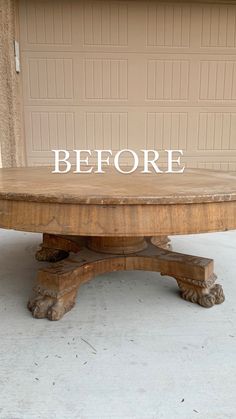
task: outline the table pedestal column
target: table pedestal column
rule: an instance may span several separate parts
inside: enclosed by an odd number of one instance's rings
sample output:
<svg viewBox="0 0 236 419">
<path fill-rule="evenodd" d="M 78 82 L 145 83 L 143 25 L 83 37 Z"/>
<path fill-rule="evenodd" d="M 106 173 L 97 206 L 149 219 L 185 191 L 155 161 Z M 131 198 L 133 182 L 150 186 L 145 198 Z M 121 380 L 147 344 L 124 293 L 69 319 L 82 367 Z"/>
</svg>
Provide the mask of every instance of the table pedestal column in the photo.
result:
<svg viewBox="0 0 236 419">
<path fill-rule="evenodd" d="M 68 257 L 70 252 L 76 253 L 87 243 L 90 248 L 96 251 L 102 251 L 105 253 L 112 253 L 116 254 L 125 250 L 126 253 L 131 253 L 135 251 L 143 250 L 146 246 L 144 238 L 136 238 L 138 237 L 130 238 L 116 237 L 114 243 L 114 238 L 98 237 L 88 237 L 88 238 L 77 236 L 72 236 L 54 235 L 45 233 L 43 236 L 43 241 L 35 256 L 38 261 L 56 262 L 64 259 Z M 160 248 L 171 250 L 171 242 L 168 236 L 153 236 L 151 239 L 152 244 Z"/>
<path fill-rule="evenodd" d="M 58 320 L 75 305 L 77 293 L 80 285 L 90 280 L 97 275 L 108 272 L 123 270 L 137 270 L 154 271 L 175 278 L 180 289 L 181 294 L 184 299 L 199 304 L 204 307 L 211 307 L 224 301 L 224 295 L 221 285 L 215 284 L 216 278 L 213 269 L 213 260 L 174 252 L 158 247 L 152 243 L 150 239 L 142 237 L 129 237 L 125 238 L 113 237 L 94 237 L 58 236 L 44 235 L 44 240 L 41 249 L 36 255 L 37 259 L 50 261 L 59 260 L 52 254 L 57 254 L 60 259 L 66 258 L 38 271 L 36 288 L 34 288 L 35 296 L 29 301 L 28 306 L 35 318 L 42 318 L 46 317 L 51 320 Z"/>
</svg>

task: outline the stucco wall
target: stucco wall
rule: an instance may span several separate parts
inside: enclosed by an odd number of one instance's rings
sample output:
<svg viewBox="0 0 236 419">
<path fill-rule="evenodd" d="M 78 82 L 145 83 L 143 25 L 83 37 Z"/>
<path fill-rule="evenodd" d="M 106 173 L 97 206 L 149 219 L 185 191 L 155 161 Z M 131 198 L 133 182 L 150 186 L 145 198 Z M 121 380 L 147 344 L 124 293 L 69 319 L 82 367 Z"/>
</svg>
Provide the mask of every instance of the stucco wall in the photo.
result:
<svg viewBox="0 0 236 419">
<path fill-rule="evenodd" d="M 24 151 L 23 138 L 21 124 L 21 109 L 20 102 L 21 98 L 20 85 L 20 75 L 16 73 L 15 69 L 14 52 L 14 46 L 13 42 L 16 37 L 17 39 L 17 27 L 16 23 L 17 9 L 17 3 L 13 0 L 0 0 L 0 127 L 1 159 L 3 167 L 19 166 L 24 164 Z"/>
</svg>

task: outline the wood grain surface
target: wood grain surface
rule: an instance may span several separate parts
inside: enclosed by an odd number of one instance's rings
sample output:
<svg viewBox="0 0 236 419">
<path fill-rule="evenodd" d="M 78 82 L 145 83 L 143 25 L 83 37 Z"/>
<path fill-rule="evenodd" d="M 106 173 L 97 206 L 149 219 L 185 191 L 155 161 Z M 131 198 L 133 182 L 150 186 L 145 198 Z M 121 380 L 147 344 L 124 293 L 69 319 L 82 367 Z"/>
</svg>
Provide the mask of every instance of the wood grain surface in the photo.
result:
<svg viewBox="0 0 236 419">
<path fill-rule="evenodd" d="M 76 174 L 71 172 L 67 174 L 51 174 L 52 168 L 46 167 L 34 167 L 32 168 L 22 168 L 0 169 L 0 199 L 45 202 L 92 204 L 130 204 L 167 204 L 236 201 L 236 172 L 221 172 L 208 170 L 188 169 L 182 174 L 143 174 L 138 171 L 132 174 L 125 175 L 118 172 L 113 168 L 107 168 L 105 174 Z"/>
<path fill-rule="evenodd" d="M 224 294 L 221 285 L 215 284 L 216 276 L 213 272 L 213 260 L 188 255 L 184 255 L 155 247 L 145 236 L 161 236 L 171 234 L 184 234 L 223 230 L 236 228 L 236 175 L 231 173 L 191 170 L 181 175 L 122 175 L 111 169 L 105 175 L 77 175 L 71 173 L 67 175 L 56 175 L 51 173 L 49 168 L 4 169 L 0 170 L 0 227 L 44 233 L 42 245 L 35 257 L 40 260 L 57 263 L 39 272 L 34 296 L 29 300 L 28 307 L 34 317 L 58 320 L 75 305 L 77 291 L 80 285 L 100 273 L 121 270 L 147 270 L 156 271 L 175 278 L 184 299 L 209 308 L 224 301 Z M 71 259 L 71 252 L 76 252 L 75 259 Z M 45 233 L 54 234 L 53 238 Z"/>
<path fill-rule="evenodd" d="M 188 170 L 184 174 L 172 175 L 144 175 L 140 174 L 124 175 L 118 173 L 112 169 L 105 174 L 78 175 L 74 174 L 62 175 L 51 174 L 49 168 L 42 167 L 38 168 L 0 169 L 0 227 L 21 230 L 54 234 L 73 235 L 115 237 L 159 236 L 177 234 L 189 234 L 236 229 L 236 173 L 228 173 L 205 170 Z"/>
<path fill-rule="evenodd" d="M 225 298 L 221 285 L 215 283 L 216 279 L 213 269 L 213 260 L 205 258 L 182 254 L 158 248 L 147 241 L 143 250 L 129 254 L 125 250 L 126 248 L 130 250 L 130 244 L 134 251 L 136 240 L 136 244 L 140 249 L 140 240 L 132 238 L 127 240 L 116 238 L 104 238 L 101 248 L 104 250 L 104 243 L 107 251 L 110 247 L 110 252 L 98 252 L 99 248 L 98 241 L 96 244 L 96 252 L 86 247 L 78 252 L 75 256 L 70 255 L 67 259 L 44 268 L 38 272 L 37 283 L 34 289 L 34 296 L 29 300 L 28 307 L 34 318 L 47 318 L 51 320 L 58 320 L 62 318 L 64 314 L 72 309 L 75 305 L 77 292 L 81 284 L 89 281 L 98 274 L 123 270 L 139 270 L 160 272 L 163 275 L 171 276 L 175 278 L 180 289 L 181 295 L 185 300 L 199 304 L 204 307 L 209 308 L 217 304 L 222 304 Z M 119 252 L 112 253 L 116 248 Z"/>
</svg>

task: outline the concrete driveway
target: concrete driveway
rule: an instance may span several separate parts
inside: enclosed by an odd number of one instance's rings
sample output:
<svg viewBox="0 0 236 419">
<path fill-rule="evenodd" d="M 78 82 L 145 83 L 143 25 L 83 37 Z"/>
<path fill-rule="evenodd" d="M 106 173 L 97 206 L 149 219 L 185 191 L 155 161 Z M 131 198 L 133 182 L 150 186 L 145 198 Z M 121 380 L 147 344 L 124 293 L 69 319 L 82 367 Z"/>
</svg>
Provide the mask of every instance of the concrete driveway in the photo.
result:
<svg viewBox="0 0 236 419">
<path fill-rule="evenodd" d="M 59 322 L 33 319 L 26 307 L 38 266 L 43 266 L 33 258 L 42 237 L 38 234 L 0 230 L 0 310 L 1 314 L 0 329 L 0 419 L 82 419 L 86 418 L 141 419 L 234 419 L 236 415 L 236 260 L 236 232 L 173 237 L 172 241 L 174 250 L 214 258 L 218 282 L 223 285 L 227 301 L 208 310 L 180 299 L 177 285 L 173 279 L 148 272 L 119 272 L 100 276 L 80 288 L 76 307 Z"/>
</svg>

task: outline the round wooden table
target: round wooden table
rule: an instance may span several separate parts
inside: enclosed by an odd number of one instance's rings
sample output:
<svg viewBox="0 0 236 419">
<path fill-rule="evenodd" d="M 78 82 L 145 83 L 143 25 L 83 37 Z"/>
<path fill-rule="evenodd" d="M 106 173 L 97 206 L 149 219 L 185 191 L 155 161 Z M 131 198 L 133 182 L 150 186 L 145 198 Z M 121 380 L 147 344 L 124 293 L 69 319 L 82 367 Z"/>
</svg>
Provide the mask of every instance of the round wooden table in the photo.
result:
<svg viewBox="0 0 236 419">
<path fill-rule="evenodd" d="M 37 260 L 53 262 L 47 267 L 39 270 L 33 298 L 29 301 L 28 306 L 34 317 L 58 320 L 74 306 L 79 286 L 100 273 L 121 270 L 143 270 L 156 271 L 175 278 L 184 299 L 199 304 L 205 308 L 224 302 L 222 286 L 215 284 L 216 276 L 214 272 L 212 259 L 181 254 L 168 250 L 168 235 L 201 233 L 236 229 L 236 173 L 189 169 L 182 174 L 142 174 L 138 172 L 128 175 L 121 174 L 110 167 L 105 174 L 53 174 L 50 168 L 45 167 L 23 168 L 0 169 L 0 227 L 3 228 L 43 233 L 43 242 L 36 255 Z"/>
</svg>

